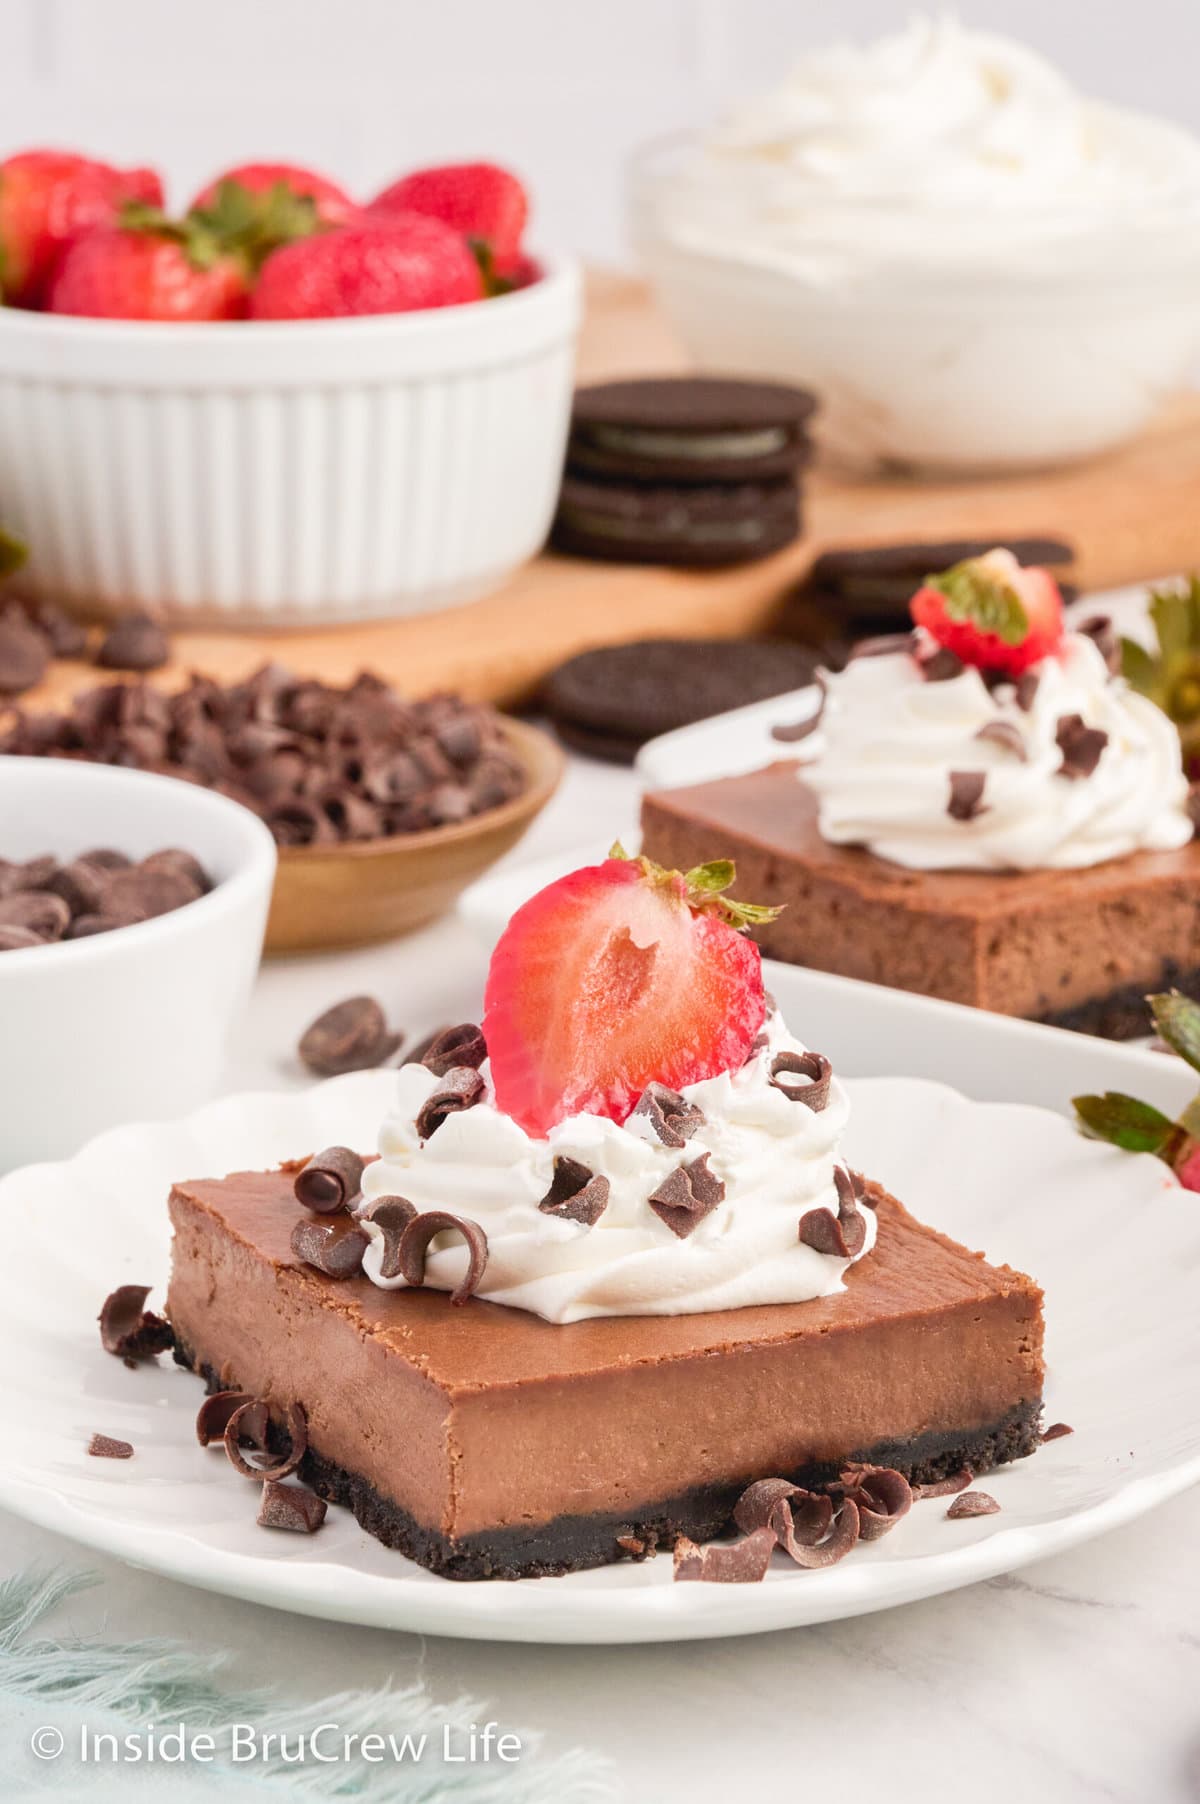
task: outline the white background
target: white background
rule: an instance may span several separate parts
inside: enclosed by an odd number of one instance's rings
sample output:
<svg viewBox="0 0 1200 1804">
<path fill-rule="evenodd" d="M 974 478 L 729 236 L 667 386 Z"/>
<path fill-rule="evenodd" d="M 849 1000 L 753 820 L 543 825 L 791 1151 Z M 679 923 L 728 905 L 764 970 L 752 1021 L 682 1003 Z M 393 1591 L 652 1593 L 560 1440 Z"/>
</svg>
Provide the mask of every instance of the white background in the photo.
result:
<svg viewBox="0 0 1200 1804">
<path fill-rule="evenodd" d="M 622 255 L 620 182 L 627 151 L 649 136 L 710 117 L 722 101 L 776 79 L 796 52 L 839 35 L 866 36 L 901 25 L 914 9 L 906 0 L 524 0 L 0 0 L 0 152 L 53 140 L 120 160 L 156 162 L 168 174 L 173 199 L 181 204 L 220 165 L 258 155 L 312 160 L 367 197 L 392 175 L 421 162 L 483 155 L 509 162 L 527 176 L 535 195 L 539 239 L 610 261 Z M 1194 0 L 962 0 L 957 12 L 967 22 L 1020 36 L 1058 62 L 1082 88 L 1113 100 L 1166 113 L 1200 130 L 1200 13 Z"/>
</svg>

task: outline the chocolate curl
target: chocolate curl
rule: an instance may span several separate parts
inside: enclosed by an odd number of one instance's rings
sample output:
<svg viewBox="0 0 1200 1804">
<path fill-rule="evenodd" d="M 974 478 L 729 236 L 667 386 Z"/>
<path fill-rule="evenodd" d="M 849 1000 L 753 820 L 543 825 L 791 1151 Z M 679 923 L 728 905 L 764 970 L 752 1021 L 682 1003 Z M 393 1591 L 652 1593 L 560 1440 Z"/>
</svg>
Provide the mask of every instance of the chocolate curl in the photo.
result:
<svg viewBox="0 0 1200 1804">
<path fill-rule="evenodd" d="M 785 1499 L 777 1503 L 772 1511 L 769 1525 L 779 1543 L 798 1566 L 810 1570 L 821 1569 L 835 1565 L 849 1553 L 859 1538 L 860 1528 L 859 1510 L 851 1499 L 845 1497 L 834 1514 L 829 1532 L 819 1542 L 811 1543 L 797 1533 L 791 1507 Z"/>
<path fill-rule="evenodd" d="M 799 1054 L 786 1050 L 773 1055 L 769 1083 L 792 1101 L 801 1103 L 815 1113 L 822 1112 L 828 1104 L 832 1078 L 832 1066 L 824 1055 L 809 1051 Z M 796 1083 L 787 1081 L 789 1077 L 800 1078 Z"/>
<path fill-rule="evenodd" d="M 357 1225 L 344 1228 L 339 1223 L 327 1223 L 301 1217 L 293 1227 L 290 1243 L 292 1252 L 301 1260 L 333 1279 L 346 1279 L 360 1271 L 368 1241 L 367 1235 Z"/>
<path fill-rule="evenodd" d="M 763 1580 L 769 1567 L 776 1537 L 770 1528 L 760 1528 L 733 1545 L 711 1544 L 700 1547 L 686 1537 L 677 1538 L 674 1549 L 674 1578 L 676 1582 L 755 1583 Z"/>
<path fill-rule="evenodd" d="M 594 1225 L 606 1208 L 610 1193 L 610 1181 L 606 1176 L 594 1174 L 586 1164 L 561 1154 L 554 1159 L 553 1176 L 550 1188 L 538 1205 L 541 1212 L 576 1221 L 590 1227 Z"/>
<path fill-rule="evenodd" d="M 868 1468 L 860 1471 L 843 1474 L 843 1482 L 848 1484 L 845 1494 L 856 1506 L 859 1513 L 859 1538 L 866 1541 L 878 1539 L 888 1532 L 913 1506 L 913 1490 L 902 1474 L 891 1468 Z"/>
<path fill-rule="evenodd" d="M 1073 1434 L 1073 1428 L 1064 1422 L 1056 1422 L 1043 1430 L 1040 1436 L 1040 1440 L 1042 1444 Z"/>
<path fill-rule="evenodd" d="M 744 1533 L 750 1533 L 768 1525 L 771 1511 L 777 1502 L 787 1500 L 803 1494 L 801 1488 L 782 1478 L 767 1478 L 754 1482 L 743 1492 L 734 1509 L 733 1518 L 735 1525 Z"/>
<path fill-rule="evenodd" d="M 334 1146 L 312 1156 L 296 1175 L 293 1187 L 297 1200 L 308 1209 L 321 1214 L 328 1214 L 348 1209 L 360 1190 L 365 1161 L 348 1147 Z"/>
<path fill-rule="evenodd" d="M 242 1475 L 260 1480 L 267 1476 L 278 1479 L 288 1476 L 298 1468 L 308 1444 L 306 1415 L 299 1403 L 289 1403 L 286 1408 L 287 1430 L 289 1449 L 286 1455 L 270 1458 L 259 1464 L 248 1461 L 243 1454 L 241 1442 L 246 1441 L 261 1453 L 267 1453 L 270 1424 L 270 1412 L 265 1399 L 252 1399 L 234 1410 L 226 1424 L 223 1435 L 225 1450 L 232 1464 Z"/>
<path fill-rule="evenodd" d="M 396 1195 L 386 1195 L 378 1199 L 371 1207 L 366 1218 L 380 1229 L 383 1243 L 379 1274 L 381 1278 L 392 1279 L 400 1275 L 400 1246 L 404 1231 L 417 1216 L 416 1206 L 406 1198 Z"/>
<path fill-rule="evenodd" d="M 946 1520 L 959 1520 L 999 1513 L 1000 1505 L 988 1493 L 969 1491 L 957 1497 L 946 1511 Z"/>
<path fill-rule="evenodd" d="M 211 1393 L 204 1400 L 197 1414 L 195 1427 L 198 1442 L 203 1448 L 223 1438 L 228 1424 L 233 1415 L 244 1405 L 255 1401 L 251 1393 L 234 1390 Z"/>
<path fill-rule="evenodd" d="M 1025 741 L 1020 731 L 1013 722 L 1002 720 L 997 720 L 987 723 L 976 732 L 975 738 L 980 741 L 994 743 L 1017 758 L 1020 762 L 1028 762 L 1028 753 Z"/>
<path fill-rule="evenodd" d="M 866 1236 L 866 1224 L 858 1209 L 860 1177 L 856 1186 L 854 1176 L 842 1165 L 834 1165 L 834 1178 L 839 1204 L 837 1216 L 829 1208 L 821 1207 L 807 1211 L 801 1218 L 799 1226 L 799 1240 L 819 1253 L 846 1259 L 855 1257 L 862 1250 Z"/>
<path fill-rule="evenodd" d="M 986 773 L 978 771 L 955 771 L 949 773 L 949 796 L 947 804 L 947 812 L 954 821 L 966 823 L 976 818 L 984 810 L 983 797 L 986 784 Z"/>
<path fill-rule="evenodd" d="M 968 1467 L 964 1467 L 941 1480 L 911 1486 L 914 1500 L 920 1501 L 954 1495 L 965 1491 L 974 1479 L 974 1472 Z"/>
<path fill-rule="evenodd" d="M 117 1288 L 106 1298 L 99 1316 L 101 1341 L 105 1351 L 123 1359 L 130 1364 L 152 1358 L 174 1346 L 174 1334 L 169 1324 L 159 1315 L 145 1310 L 144 1305 L 151 1286 L 126 1285 Z"/>
<path fill-rule="evenodd" d="M 438 1233 L 455 1230 L 462 1235 L 470 1253 L 467 1274 L 450 1296 L 451 1304 L 462 1305 L 477 1291 L 485 1271 L 488 1257 L 488 1243 L 484 1229 L 473 1220 L 443 1211 L 429 1211 L 417 1216 L 404 1230 L 399 1245 L 399 1269 L 407 1283 L 417 1288 L 424 1284 L 427 1250 Z"/>
<path fill-rule="evenodd" d="M 681 1094 L 653 1080 L 644 1090 L 632 1113 L 633 1117 L 648 1119 L 660 1144 L 675 1149 L 682 1148 L 705 1121 L 704 1113 L 698 1106 L 687 1102 Z"/>
<path fill-rule="evenodd" d="M 647 1199 L 650 1207 L 678 1238 L 687 1238 L 702 1219 L 723 1201 L 726 1193 L 725 1184 L 708 1167 L 709 1153 L 705 1152 L 699 1158 L 673 1170 Z"/>
<path fill-rule="evenodd" d="M 439 1077 L 444 1077 L 454 1068 L 479 1068 L 488 1056 L 485 1038 L 479 1026 L 470 1023 L 442 1029 L 422 1051 L 419 1061 Z"/>
<path fill-rule="evenodd" d="M 483 1093 L 485 1086 L 479 1071 L 469 1066 L 454 1066 L 445 1073 L 438 1088 L 433 1091 L 423 1105 L 416 1119 L 416 1130 L 422 1140 L 428 1140 L 448 1116 L 473 1106 Z"/>
<path fill-rule="evenodd" d="M 263 1527 L 311 1534 L 321 1527 L 326 1517 L 327 1505 L 325 1500 L 301 1486 L 283 1484 L 274 1479 L 264 1481 L 257 1524 Z"/>
</svg>

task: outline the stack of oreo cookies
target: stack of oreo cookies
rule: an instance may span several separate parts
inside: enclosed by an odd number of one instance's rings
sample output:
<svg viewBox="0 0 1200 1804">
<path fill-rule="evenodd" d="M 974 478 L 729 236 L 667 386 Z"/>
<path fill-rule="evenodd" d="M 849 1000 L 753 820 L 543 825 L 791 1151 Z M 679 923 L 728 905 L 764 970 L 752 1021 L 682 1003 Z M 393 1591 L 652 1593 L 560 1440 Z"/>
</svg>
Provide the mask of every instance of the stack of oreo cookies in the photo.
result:
<svg viewBox="0 0 1200 1804">
<path fill-rule="evenodd" d="M 667 377 L 603 383 L 578 390 L 575 397 L 564 478 L 551 542 L 570 554 L 631 562 L 710 567 L 751 561 L 783 548 L 802 531 L 801 473 L 811 453 L 807 426 L 816 404 L 810 393 L 784 385 L 713 377 Z"/>
<path fill-rule="evenodd" d="M 1066 580 L 1075 552 L 1067 541 L 1046 537 L 1007 537 L 996 535 L 972 540 L 922 542 L 826 551 L 815 560 L 803 593 L 825 630 L 851 639 L 909 628 L 909 602 L 930 575 L 1001 546 L 1010 550 L 1020 564 L 1048 567 L 1059 580 L 1066 601 L 1079 592 Z"/>
</svg>

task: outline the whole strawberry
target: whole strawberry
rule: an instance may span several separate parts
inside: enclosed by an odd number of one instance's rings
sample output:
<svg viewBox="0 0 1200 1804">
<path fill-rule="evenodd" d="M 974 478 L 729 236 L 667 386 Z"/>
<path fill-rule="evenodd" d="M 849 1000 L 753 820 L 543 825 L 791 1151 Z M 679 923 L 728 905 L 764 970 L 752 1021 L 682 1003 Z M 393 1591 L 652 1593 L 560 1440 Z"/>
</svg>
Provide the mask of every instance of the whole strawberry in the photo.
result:
<svg viewBox="0 0 1200 1804">
<path fill-rule="evenodd" d="M 1009 550 L 997 549 L 927 579 L 909 604 L 914 623 L 969 666 L 1015 678 L 1061 648 L 1064 632 L 1062 596 L 1052 575 L 1041 567 L 1021 566 Z"/>
<path fill-rule="evenodd" d="M 478 263 L 461 236 L 438 221 L 415 214 L 403 214 L 387 220 L 375 219 L 287 244 L 267 258 L 251 298 L 250 316 L 262 321 L 390 313 L 449 306 L 483 298 L 484 286 Z"/>
<path fill-rule="evenodd" d="M 0 295 L 7 304 L 30 308 L 42 305 L 55 267 L 66 247 L 83 232 L 114 220 L 123 203 L 131 200 L 161 207 L 163 196 L 159 175 L 148 167 L 126 170 L 71 152 L 43 149 L 19 153 L 0 162 Z"/>
<path fill-rule="evenodd" d="M 488 251 L 496 276 L 509 277 L 515 273 L 521 257 L 521 241 L 528 217 L 528 199 L 524 186 L 514 174 L 491 163 L 466 163 L 432 167 L 411 173 L 388 187 L 370 205 L 370 213 L 385 216 L 398 212 L 416 212 L 441 220 Z"/>
<path fill-rule="evenodd" d="M 189 211 L 205 211 L 220 204 L 222 191 L 234 185 L 256 201 L 268 203 L 282 191 L 283 197 L 311 203 L 317 226 L 332 227 L 347 223 L 359 210 L 355 202 L 337 183 L 315 171 L 286 163 L 255 162 L 238 165 L 221 173 L 202 189 L 190 204 Z"/>
<path fill-rule="evenodd" d="M 79 239 L 66 252 L 50 287 L 48 307 L 51 312 L 101 318 L 187 322 L 227 320 L 244 316 L 248 281 L 244 263 L 191 221 L 173 223 L 148 210 L 136 213 L 126 210 L 126 224 L 96 230 Z"/>
</svg>

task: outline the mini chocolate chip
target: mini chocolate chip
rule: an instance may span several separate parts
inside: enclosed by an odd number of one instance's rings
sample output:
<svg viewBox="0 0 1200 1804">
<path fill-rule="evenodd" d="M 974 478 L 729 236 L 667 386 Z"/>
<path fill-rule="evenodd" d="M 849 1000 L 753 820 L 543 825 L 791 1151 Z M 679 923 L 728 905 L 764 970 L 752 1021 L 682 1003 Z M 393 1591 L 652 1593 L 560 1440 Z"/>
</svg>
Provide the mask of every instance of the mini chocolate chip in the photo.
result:
<svg viewBox="0 0 1200 1804">
<path fill-rule="evenodd" d="M 290 1240 L 291 1251 L 300 1259 L 332 1279 L 346 1279 L 360 1272 L 369 1237 L 357 1224 L 320 1221 L 305 1217 L 295 1221 Z"/>
<path fill-rule="evenodd" d="M 1040 686 L 1040 675 L 1034 670 L 1026 670 L 1018 679 L 1015 690 L 1016 705 L 1024 712 L 1031 711 Z"/>
<path fill-rule="evenodd" d="M 260 1479 L 268 1476 L 277 1479 L 288 1476 L 298 1468 L 307 1449 L 307 1420 L 302 1405 L 293 1402 L 286 1406 L 286 1437 L 289 1449 L 282 1455 L 269 1455 L 272 1422 L 268 1405 L 264 1399 L 252 1399 L 233 1410 L 222 1433 L 225 1450 L 232 1464 L 244 1476 Z M 262 1464 L 249 1461 L 243 1453 L 243 1443 L 268 1456 Z"/>
<path fill-rule="evenodd" d="M 795 1563 L 808 1570 L 828 1568 L 836 1564 L 850 1552 L 860 1537 L 860 1520 L 858 1508 L 852 1499 L 844 1497 L 833 1513 L 827 1533 L 813 1542 L 806 1531 L 797 1532 L 797 1524 L 789 1500 L 776 1502 L 768 1524 L 779 1544 Z"/>
<path fill-rule="evenodd" d="M 755 1583 L 763 1580 L 769 1567 L 776 1540 L 774 1531 L 764 1527 L 731 1544 L 711 1544 L 701 1547 L 682 1535 L 676 1540 L 673 1552 L 675 1582 Z"/>
<path fill-rule="evenodd" d="M 3 888 L 5 893 L 16 891 L 42 891 L 58 869 L 58 861 L 53 854 L 44 854 L 10 867 L 7 880 Z"/>
<path fill-rule="evenodd" d="M 381 1065 L 397 1051 L 402 1041 L 402 1035 L 389 1033 L 381 1005 L 371 996 L 354 996 L 326 1010 L 306 1029 L 299 1042 L 298 1052 L 303 1064 L 320 1076 L 331 1076 Z"/>
<path fill-rule="evenodd" d="M 986 774 L 981 771 L 955 771 L 949 773 L 949 797 L 946 811 L 952 819 L 963 823 L 971 821 L 984 811 L 983 797 L 986 783 Z"/>
<path fill-rule="evenodd" d="M 431 1242 L 440 1232 L 455 1231 L 463 1236 L 469 1256 L 467 1273 L 450 1295 L 451 1304 L 462 1305 L 477 1291 L 485 1272 L 488 1256 L 488 1242 L 484 1229 L 471 1219 L 442 1211 L 428 1211 L 415 1217 L 404 1230 L 399 1247 L 400 1271 L 409 1285 L 418 1287 L 424 1284 L 427 1253 Z"/>
<path fill-rule="evenodd" d="M 587 1165 L 568 1156 L 560 1155 L 554 1159 L 551 1187 L 537 1206 L 542 1212 L 593 1226 L 607 1206 L 610 1193 L 610 1181 L 606 1176 L 595 1174 Z"/>
<path fill-rule="evenodd" d="M 630 1119 L 644 1119 L 649 1122 L 659 1142 L 673 1149 L 682 1148 L 705 1122 L 704 1111 L 694 1104 L 687 1102 L 681 1094 L 654 1080 L 642 1092 Z"/>
<path fill-rule="evenodd" d="M 198 899 L 202 892 L 191 879 L 178 872 L 167 869 L 149 869 L 142 865 L 134 865 L 127 869 L 111 873 L 107 878 L 103 892 L 103 912 L 116 915 L 134 911 L 138 919 L 146 919 L 170 913 Z"/>
<path fill-rule="evenodd" d="M 974 1480 L 974 1472 L 966 1466 L 948 1475 L 942 1479 L 912 1486 L 914 1499 L 919 1501 L 955 1495 L 966 1490 Z"/>
<path fill-rule="evenodd" d="M 58 896 L 66 903 L 72 917 L 97 914 L 103 911 L 107 875 L 97 867 L 85 861 L 77 860 L 60 868 L 46 881 L 45 890 Z"/>
<path fill-rule="evenodd" d="M 223 1441 L 225 1430 L 234 1413 L 245 1404 L 254 1401 L 253 1394 L 235 1390 L 227 1390 L 208 1394 L 201 1405 L 196 1418 L 195 1428 L 197 1439 L 202 1447 L 206 1447 L 218 1441 Z"/>
<path fill-rule="evenodd" d="M 279 844 L 284 847 L 305 846 L 336 843 L 337 836 L 333 823 L 321 808 L 305 798 L 297 797 L 269 808 L 265 816 L 266 823 Z"/>
<path fill-rule="evenodd" d="M 269 1478 L 264 1481 L 257 1524 L 266 1528 L 311 1534 L 321 1527 L 327 1515 L 327 1504 L 324 1498 L 301 1486 L 281 1483 L 277 1479 Z"/>
<path fill-rule="evenodd" d="M 421 1140 L 428 1140 L 449 1115 L 468 1109 L 478 1101 L 485 1089 L 484 1079 L 474 1067 L 454 1066 L 443 1074 L 437 1088 L 430 1093 L 417 1116 L 415 1126 Z"/>
<path fill-rule="evenodd" d="M 7 615 L 0 619 L 0 695 L 19 694 L 35 686 L 44 675 L 51 659 L 51 648 L 47 638 L 21 619 Z"/>
<path fill-rule="evenodd" d="M 799 1054 L 785 1049 L 772 1057 L 769 1083 L 791 1101 L 802 1103 L 815 1113 L 823 1111 L 828 1104 L 832 1079 L 832 1068 L 828 1059 L 821 1054 L 809 1051 Z M 792 1083 L 786 1081 L 789 1075 L 799 1078 L 800 1082 Z"/>
<path fill-rule="evenodd" d="M 47 942 L 38 935 L 25 928 L 14 926 L 0 926 L 0 952 L 22 950 L 45 945 Z"/>
<path fill-rule="evenodd" d="M 1075 630 L 1082 635 L 1091 639 L 1100 652 L 1111 675 L 1120 675 L 1122 670 L 1122 653 L 1120 640 L 1110 616 L 1098 614 L 1076 623 Z"/>
<path fill-rule="evenodd" d="M 20 890 L 0 899 L 0 927 L 20 928 L 35 935 L 42 943 L 61 939 L 70 921 L 70 908 L 60 896 L 43 891 L 31 890 Z"/>
<path fill-rule="evenodd" d="M 706 1152 L 698 1158 L 673 1170 L 647 1199 L 651 1209 L 678 1238 L 687 1238 L 707 1215 L 724 1200 L 726 1189 L 724 1182 L 709 1170 L 710 1153 Z"/>
<path fill-rule="evenodd" d="M 1076 713 L 1059 717 L 1056 729 L 1056 742 L 1063 755 L 1059 774 L 1071 780 L 1085 779 L 1093 774 L 1108 743 L 1108 735 L 1105 731 L 1087 726 L 1080 714 Z"/>
<path fill-rule="evenodd" d="M 1028 753 L 1024 737 L 1013 722 L 1002 720 L 995 720 L 987 723 L 977 731 L 974 737 L 978 740 L 993 743 L 1010 753 L 1022 762 L 1028 761 Z"/>
<path fill-rule="evenodd" d="M 126 615 L 116 622 L 103 638 L 95 654 L 95 663 L 103 668 L 144 672 L 163 667 L 170 659 L 170 642 L 162 626 L 147 615 Z"/>
<path fill-rule="evenodd" d="M 194 855 L 181 848 L 170 847 L 154 852 L 140 861 L 141 871 L 167 871 L 184 879 L 201 894 L 207 894 L 213 887 L 213 882 L 206 869 Z"/>
<path fill-rule="evenodd" d="M 127 1441 L 115 1438 L 99 1433 L 93 1433 L 87 1447 L 87 1453 L 94 1457 L 118 1459 L 127 1459 L 133 1456 L 134 1446 Z"/>
<path fill-rule="evenodd" d="M 30 610 L 30 619 L 36 630 L 43 634 L 49 643 L 53 655 L 58 658 L 80 658 L 87 648 L 87 632 L 84 625 L 56 604 L 40 600 Z"/>
<path fill-rule="evenodd" d="M 104 1350 L 131 1363 L 154 1357 L 174 1347 L 174 1334 L 169 1324 L 160 1316 L 143 1308 L 150 1286 L 125 1285 L 117 1288 L 106 1298 L 99 1316 L 101 1340 Z"/>
<path fill-rule="evenodd" d="M 387 1195 L 379 1198 L 371 1205 L 367 1219 L 380 1230 L 383 1243 L 379 1274 L 381 1278 L 389 1280 L 401 1275 L 400 1246 L 404 1231 L 418 1214 L 416 1207 L 410 1200 L 398 1195 Z"/>
<path fill-rule="evenodd" d="M 349 1208 L 360 1191 L 365 1162 L 360 1155 L 345 1147 L 335 1146 L 313 1155 L 296 1174 L 293 1187 L 297 1199 L 303 1206 L 320 1214 L 332 1213 Z"/>
<path fill-rule="evenodd" d="M 952 680 L 962 675 L 966 667 L 956 654 L 944 647 L 940 647 L 931 654 L 917 657 L 919 671 L 926 682 L 933 682 Z"/>
<path fill-rule="evenodd" d="M 1057 1422 L 1050 1425 L 1041 1432 L 1040 1439 L 1043 1444 L 1073 1434 L 1073 1428 L 1064 1422 Z"/>
<path fill-rule="evenodd" d="M 1000 1512 L 1000 1505 L 989 1494 L 976 1491 L 967 1491 L 957 1497 L 946 1511 L 946 1519 L 951 1520 L 960 1520 L 988 1515 Z"/>
<path fill-rule="evenodd" d="M 912 1508 L 913 1492 L 907 1479 L 893 1468 L 864 1468 L 842 1476 L 850 1479 L 845 1493 L 856 1505 L 859 1515 L 859 1539 L 875 1540 L 887 1533 Z"/>
<path fill-rule="evenodd" d="M 487 1058 L 487 1047 L 482 1031 L 477 1025 L 467 1023 L 441 1030 L 420 1051 L 420 1058 L 414 1053 L 408 1062 L 420 1062 L 440 1078 L 454 1067 L 479 1068 Z"/>
</svg>

